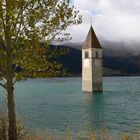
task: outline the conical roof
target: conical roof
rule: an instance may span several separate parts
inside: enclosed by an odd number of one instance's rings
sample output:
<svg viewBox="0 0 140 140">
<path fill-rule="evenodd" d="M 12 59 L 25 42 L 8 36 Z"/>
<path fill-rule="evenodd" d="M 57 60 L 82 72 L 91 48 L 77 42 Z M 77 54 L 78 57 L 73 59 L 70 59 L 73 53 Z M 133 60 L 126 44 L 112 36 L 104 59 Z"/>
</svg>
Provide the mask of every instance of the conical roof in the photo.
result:
<svg viewBox="0 0 140 140">
<path fill-rule="evenodd" d="M 97 48 L 102 49 L 102 48 L 95 33 L 92 26 L 91 27 L 88 34 L 85 42 L 84 41 L 83 49 L 92 48 Z"/>
</svg>

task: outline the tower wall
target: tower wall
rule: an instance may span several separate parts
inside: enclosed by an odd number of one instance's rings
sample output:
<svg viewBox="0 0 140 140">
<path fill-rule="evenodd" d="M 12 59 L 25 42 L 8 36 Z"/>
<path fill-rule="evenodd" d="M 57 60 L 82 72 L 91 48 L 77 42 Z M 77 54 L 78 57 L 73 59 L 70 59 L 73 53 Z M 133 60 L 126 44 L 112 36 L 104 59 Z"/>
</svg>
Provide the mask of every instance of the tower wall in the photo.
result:
<svg viewBox="0 0 140 140">
<path fill-rule="evenodd" d="M 86 48 L 88 49 L 83 49 L 82 52 L 82 90 L 88 92 L 101 92 L 103 90 L 102 86 L 103 88 L 102 69 L 102 49 L 92 48 Z"/>
<path fill-rule="evenodd" d="M 84 91 L 88 91 L 88 92 L 92 91 L 92 68 L 91 70 L 92 64 L 92 48 L 88 48 L 90 49 L 86 49 L 82 50 L 82 90 Z M 86 58 L 85 53 L 88 52 L 89 56 L 90 57 Z"/>
</svg>

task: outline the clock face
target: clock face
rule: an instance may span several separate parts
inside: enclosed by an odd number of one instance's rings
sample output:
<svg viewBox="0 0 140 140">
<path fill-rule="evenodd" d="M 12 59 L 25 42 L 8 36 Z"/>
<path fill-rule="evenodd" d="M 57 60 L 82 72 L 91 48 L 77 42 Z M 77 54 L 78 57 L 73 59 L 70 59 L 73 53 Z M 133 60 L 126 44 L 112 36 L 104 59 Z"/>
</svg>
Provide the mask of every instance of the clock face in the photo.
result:
<svg viewBox="0 0 140 140">
<path fill-rule="evenodd" d="M 84 68 L 89 68 L 89 59 L 85 59 L 84 62 Z"/>
</svg>

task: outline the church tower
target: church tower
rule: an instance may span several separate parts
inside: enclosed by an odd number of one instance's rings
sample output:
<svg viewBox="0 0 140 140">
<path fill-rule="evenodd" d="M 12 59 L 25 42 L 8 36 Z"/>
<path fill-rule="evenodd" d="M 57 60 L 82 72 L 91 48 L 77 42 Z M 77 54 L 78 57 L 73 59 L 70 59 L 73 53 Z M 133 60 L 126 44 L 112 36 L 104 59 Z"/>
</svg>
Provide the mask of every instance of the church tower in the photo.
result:
<svg viewBox="0 0 140 140">
<path fill-rule="evenodd" d="M 103 88 L 102 64 L 102 48 L 94 31 L 92 25 L 89 31 L 88 35 L 82 49 L 82 90 L 86 92 L 102 92 Z"/>
</svg>

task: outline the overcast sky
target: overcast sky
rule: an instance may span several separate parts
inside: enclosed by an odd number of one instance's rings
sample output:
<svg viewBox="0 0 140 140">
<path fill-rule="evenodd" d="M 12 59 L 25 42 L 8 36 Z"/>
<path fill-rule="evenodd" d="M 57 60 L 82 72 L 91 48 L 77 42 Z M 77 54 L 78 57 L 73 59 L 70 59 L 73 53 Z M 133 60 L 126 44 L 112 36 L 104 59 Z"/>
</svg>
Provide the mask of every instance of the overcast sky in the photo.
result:
<svg viewBox="0 0 140 140">
<path fill-rule="evenodd" d="M 92 24 L 95 31 L 100 40 L 103 38 L 110 41 L 140 41 L 140 0 L 71 0 L 71 1 L 75 6 L 76 8 L 80 10 L 80 11 L 83 16 L 83 22 L 82 24 L 77 26 L 73 26 L 68 29 L 73 37 L 73 41 L 76 42 L 82 42 L 85 40 L 86 36 L 91 24 L 91 18 L 92 20 Z"/>
</svg>

